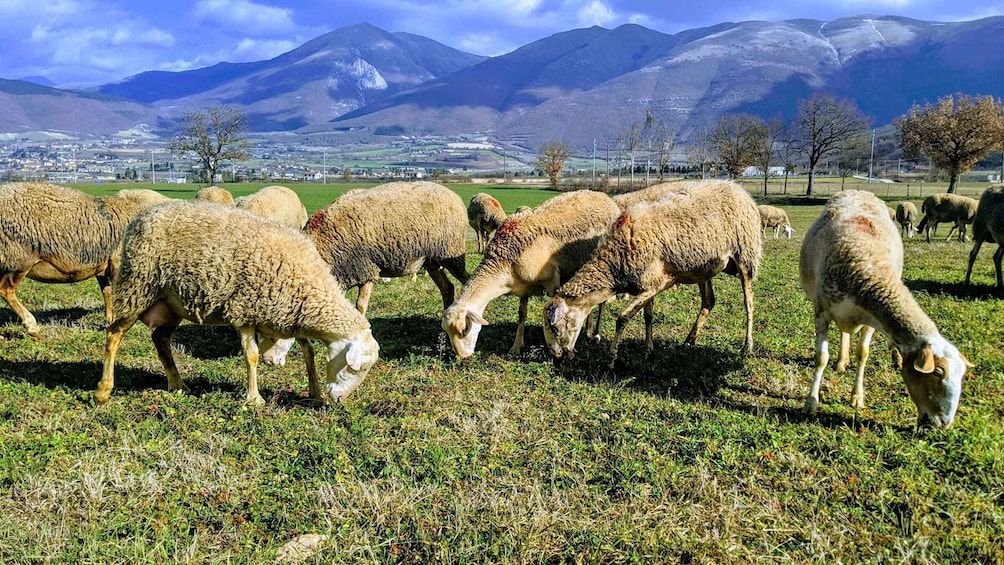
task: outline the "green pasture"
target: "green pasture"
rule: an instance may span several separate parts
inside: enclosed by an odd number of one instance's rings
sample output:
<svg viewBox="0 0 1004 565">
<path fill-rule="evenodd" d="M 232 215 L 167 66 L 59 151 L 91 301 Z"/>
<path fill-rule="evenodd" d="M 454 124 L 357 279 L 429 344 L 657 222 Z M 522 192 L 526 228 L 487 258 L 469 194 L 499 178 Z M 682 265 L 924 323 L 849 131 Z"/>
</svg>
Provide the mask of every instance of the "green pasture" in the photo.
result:
<svg viewBox="0 0 1004 565">
<path fill-rule="evenodd" d="M 641 316 L 629 323 L 616 370 L 605 370 L 613 317 L 605 317 L 602 344 L 581 343 L 575 359 L 557 366 L 548 357 L 540 325 L 544 298 L 532 300 L 524 354 L 508 356 L 515 329 L 517 299 L 503 296 L 488 306 L 476 356 L 461 363 L 453 359 L 440 328 L 440 296 L 427 275 L 377 285 L 368 314 L 382 357 L 358 390 L 342 405 L 318 409 L 309 404 L 302 354 L 295 347 L 285 368 L 260 367 L 259 385 L 268 404 L 258 408 L 243 405 L 245 370 L 234 330 L 184 324 L 175 335 L 176 361 L 193 395 L 170 395 L 147 328 L 139 324 L 128 333 L 118 355 L 116 389 L 107 405 L 95 406 L 90 396 L 100 376 L 104 342 L 102 305 L 96 281 L 57 286 L 25 282 L 18 293 L 42 326 L 42 340 L 29 340 L 9 308 L 0 312 L 0 563 L 271 563 L 284 543 L 311 532 L 328 537 L 307 563 L 686 563 L 813 562 L 1004 563 L 1004 303 L 993 288 L 992 250 L 983 249 L 969 291 L 960 287 L 971 243 L 907 240 L 904 280 L 944 335 L 976 365 L 967 377 L 956 422 L 950 430 L 915 431 L 916 410 L 889 359 L 884 338 L 876 337 L 865 378 L 866 408 L 857 412 L 848 405 L 854 374 L 826 371 L 819 415 L 810 418 L 800 411 L 810 383 L 814 343 L 812 306 L 798 287 L 797 266 L 800 241 L 824 201 L 784 197 L 773 183 L 770 199 L 787 210 L 796 231 L 792 240 L 767 240 L 756 291 L 755 356 L 740 356 L 745 316 L 738 281 L 722 276 L 715 284 L 718 301 L 696 346 L 681 346 L 700 304 L 693 286 L 665 292 L 656 299 L 656 349 L 646 357 Z M 489 191 L 510 211 L 520 204 L 536 205 L 554 193 L 536 189 L 450 184 L 466 202 L 474 192 Z M 294 185 L 312 212 L 358 184 Z M 157 185 L 168 196 L 190 198 L 197 185 Z M 469 232 L 468 271 L 481 260 Z M 92 185 L 86 191 L 105 194 L 126 185 Z M 905 188 L 895 184 L 887 197 L 890 202 L 905 198 Z M 261 185 L 226 185 L 237 196 Z"/>
</svg>

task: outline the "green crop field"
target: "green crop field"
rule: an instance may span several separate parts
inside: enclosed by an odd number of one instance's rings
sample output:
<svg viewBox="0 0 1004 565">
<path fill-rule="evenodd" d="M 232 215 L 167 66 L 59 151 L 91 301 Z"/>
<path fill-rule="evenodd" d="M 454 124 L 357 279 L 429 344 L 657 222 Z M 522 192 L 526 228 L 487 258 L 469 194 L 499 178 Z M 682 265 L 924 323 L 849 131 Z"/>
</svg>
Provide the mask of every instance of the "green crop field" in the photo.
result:
<svg viewBox="0 0 1004 565">
<path fill-rule="evenodd" d="M 176 361 L 193 395 L 171 395 L 145 325 L 134 325 L 119 351 L 115 390 L 108 404 L 95 407 L 91 394 L 100 376 L 104 342 L 102 301 L 95 281 L 56 286 L 25 282 L 18 293 L 42 326 L 42 340 L 29 340 L 12 311 L 0 307 L 0 563 L 273 563 L 280 546 L 306 533 L 328 536 L 307 563 L 677 563 L 820 562 L 1001 563 L 1004 557 L 1004 300 L 993 290 L 992 254 L 986 245 L 976 264 L 973 289 L 960 287 L 971 243 L 906 240 L 905 282 L 945 336 L 976 365 L 967 376 L 956 422 L 950 430 L 915 431 L 916 410 L 877 335 L 865 377 L 866 408 L 856 411 L 848 404 L 854 375 L 827 369 L 819 415 L 808 417 L 800 411 L 810 383 L 814 341 L 811 303 L 802 295 L 797 276 L 799 243 L 823 200 L 775 199 L 789 214 L 796 232 L 792 240 L 766 240 L 760 276 L 756 279 L 755 355 L 742 357 L 744 311 L 738 281 L 722 275 L 715 283 L 718 301 L 696 346 L 681 346 L 699 307 L 698 293 L 687 285 L 656 298 L 656 351 L 646 358 L 641 315 L 629 324 L 616 369 L 605 369 L 613 318 L 605 317 L 602 344 L 581 343 L 575 359 L 556 366 L 546 351 L 540 322 L 544 299 L 532 299 L 524 355 L 508 356 L 515 329 L 517 299 L 503 296 L 489 304 L 475 357 L 454 361 L 440 328 L 441 300 L 428 275 L 376 285 L 368 314 L 382 356 L 359 389 L 340 405 L 316 409 L 308 401 L 303 357 L 295 347 L 285 368 L 260 367 L 259 385 L 268 404 L 255 408 L 242 403 L 246 371 L 234 330 L 185 324 L 175 334 Z M 450 185 L 466 200 L 477 191 L 491 192 L 510 213 L 518 204 L 536 205 L 554 193 L 483 185 Z M 352 185 L 292 185 L 312 212 Z M 168 196 L 190 198 L 198 187 L 160 185 Z M 468 271 L 480 262 L 469 232 Z M 125 185 L 95 185 L 83 189 L 106 194 Z M 236 185 L 235 196 L 259 187 Z M 889 201 L 906 196 L 897 185 Z"/>
</svg>

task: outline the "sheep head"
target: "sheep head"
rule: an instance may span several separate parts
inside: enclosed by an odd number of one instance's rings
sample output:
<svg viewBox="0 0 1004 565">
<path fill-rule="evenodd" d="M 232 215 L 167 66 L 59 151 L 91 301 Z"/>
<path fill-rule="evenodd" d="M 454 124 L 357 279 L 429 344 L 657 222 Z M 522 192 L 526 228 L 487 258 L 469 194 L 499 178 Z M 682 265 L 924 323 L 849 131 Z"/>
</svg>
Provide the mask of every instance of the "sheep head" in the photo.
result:
<svg viewBox="0 0 1004 565">
<path fill-rule="evenodd" d="M 584 322 L 588 314 L 588 310 L 569 305 L 563 297 L 557 297 L 544 307 L 544 330 L 546 342 L 553 356 L 560 359 L 565 356 L 570 359 L 574 356 L 574 348 Z"/>
<path fill-rule="evenodd" d="M 967 369 L 974 365 L 951 344 L 939 336 L 933 343 L 926 343 L 920 349 L 907 353 L 903 360 L 902 374 L 912 400 L 918 408 L 918 426 L 951 427 L 958 405 L 962 387 L 962 379 Z"/>
<path fill-rule="evenodd" d="M 443 313 L 442 328 L 447 334 L 456 353 L 459 358 L 467 358 L 474 354 L 478 335 L 482 326 L 489 324 L 480 313 L 468 306 L 459 304 L 453 304 Z"/>
<path fill-rule="evenodd" d="M 349 338 L 333 341 L 327 345 L 327 383 L 324 388 L 326 393 L 332 402 L 339 402 L 358 387 L 370 369 L 375 363 L 379 354 L 379 345 L 373 337 L 370 329 L 366 329 Z"/>
</svg>

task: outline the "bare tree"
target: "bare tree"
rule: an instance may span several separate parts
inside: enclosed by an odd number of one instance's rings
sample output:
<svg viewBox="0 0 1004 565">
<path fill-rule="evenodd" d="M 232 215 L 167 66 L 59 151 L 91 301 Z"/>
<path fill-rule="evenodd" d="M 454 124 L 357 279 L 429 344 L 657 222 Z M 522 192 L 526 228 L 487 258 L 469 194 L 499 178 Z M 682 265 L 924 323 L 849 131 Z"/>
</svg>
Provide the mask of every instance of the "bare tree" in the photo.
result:
<svg viewBox="0 0 1004 565">
<path fill-rule="evenodd" d="M 812 196 L 814 170 L 821 159 L 840 147 L 843 142 L 859 134 L 866 129 L 869 121 L 850 101 L 837 99 L 826 93 L 817 93 L 810 98 L 799 101 L 795 124 L 798 146 L 801 152 L 805 154 L 808 162 L 808 182 L 805 196 Z"/>
<path fill-rule="evenodd" d="M 914 105 L 906 116 L 898 117 L 894 122 L 899 132 L 904 149 L 908 155 L 925 154 L 934 165 L 946 170 L 950 178 L 948 193 L 955 193 L 959 175 L 987 156 L 991 150 L 1001 145 L 1004 126 L 999 103 L 991 96 L 969 96 L 961 93 L 940 98 L 937 103 L 924 106 Z"/>
<path fill-rule="evenodd" d="M 663 122 L 657 127 L 653 138 L 656 145 L 656 157 L 658 168 L 658 179 L 660 183 L 664 181 L 665 174 L 667 171 L 675 145 L 674 137 L 672 131 Z"/>
<path fill-rule="evenodd" d="M 752 163 L 763 172 L 764 186 L 764 196 L 767 196 L 771 162 L 774 162 L 775 146 L 778 142 L 784 130 L 784 120 L 778 116 L 765 121 L 759 119 L 755 126 L 751 140 Z"/>
<path fill-rule="evenodd" d="M 541 147 L 540 155 L 534 163 L 536 167 L 545 173 L 548 177 L 552 188 L 557 190 L 560 174 L 564 167 L 564 161 L 568 160 L 572 155 L 571 147 L 559 140 L 553 140 L 545 142 Z"/>
<path fill-rule="evenodd" d="M 717 156 L 717 160 L 733 179 L 738 178 L 747 167 L 754 163 L 753 152 L 754 138 L 763 133 L 763 120 L 753 115 L 742 113 L 722 115 L 711 133 L 710 142 L 713 150 Z"/>
<path fill-rule="evenodd" d="M 714 153 L 711 142 L 711 134 L 706 130 L 702 129 L 696 133 L 691 144 L 686 150 L 688 162 L 696 169 L 701 171 L 701 178 L 706 180 L 708 173 L 708 169 L 714 166 Z"/>
<path fill-rule="evenodd" d="M 862 160 L 867 160 L 869 156 L 870 146 L 870 136 L 866 135 L 858 135 L 844 141 L 840 146 L 836 153 L 838 174 L 841 176 L 841 190 L 843 190 L 846 178 L 858 170 L 858 166 Z"/>
<path fill-rule="evenodd" d="M 232 106 L 209 107 L 206 111 L 189 113 L 184 116 L 175 137 L 167 146 L 172 153 L 184 153 L 193 152 L 204 173 L 206 182 L 212 183 L 223 161 L 232 160 L 247 160 L 250 143 L 245 136 L 247 116 L 240 108 Z"/>
<path fill-rule="evenodd" d="M 624 147 L 627 149 L 630 161 L 630 179 L 631 189 L 634 190 L 634 181 L 635 157 L 637 149 L 640 147 L 642 138 L 641 128 L 636 121 L 622 134 Z"/>
</svg>

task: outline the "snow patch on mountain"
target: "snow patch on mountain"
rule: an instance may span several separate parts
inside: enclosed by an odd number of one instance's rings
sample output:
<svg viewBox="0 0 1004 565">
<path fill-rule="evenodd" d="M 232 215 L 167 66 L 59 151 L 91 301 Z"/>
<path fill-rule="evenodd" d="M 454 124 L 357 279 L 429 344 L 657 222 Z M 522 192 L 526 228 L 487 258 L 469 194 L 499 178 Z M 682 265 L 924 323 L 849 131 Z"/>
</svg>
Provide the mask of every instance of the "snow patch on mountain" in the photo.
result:
<svg viewBox="0 0 1004 565">
<path fill-rule="evenodd" d="M 350 63 L 345 63 L 339 62 L 335 63 L 335 67 L 339 70 L 355 79 L 357 85 L 362 89 L 375 90 L 386 90 L 388 86 L 387 82 L 376 67 L 362 59 L 358 58 Z"/>
</svg>

